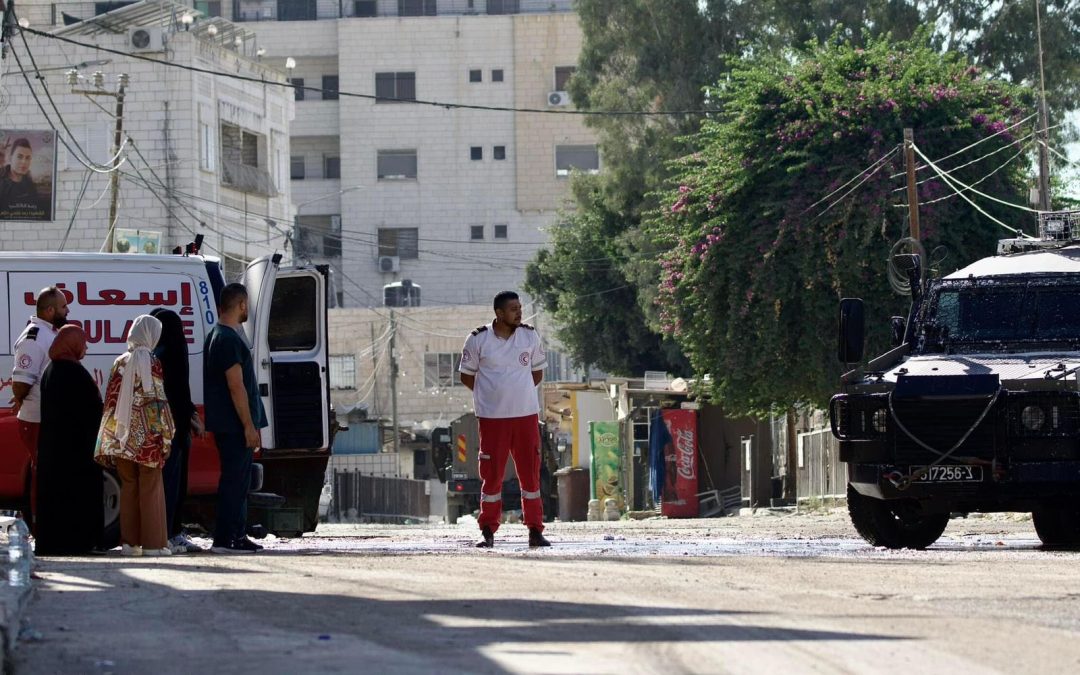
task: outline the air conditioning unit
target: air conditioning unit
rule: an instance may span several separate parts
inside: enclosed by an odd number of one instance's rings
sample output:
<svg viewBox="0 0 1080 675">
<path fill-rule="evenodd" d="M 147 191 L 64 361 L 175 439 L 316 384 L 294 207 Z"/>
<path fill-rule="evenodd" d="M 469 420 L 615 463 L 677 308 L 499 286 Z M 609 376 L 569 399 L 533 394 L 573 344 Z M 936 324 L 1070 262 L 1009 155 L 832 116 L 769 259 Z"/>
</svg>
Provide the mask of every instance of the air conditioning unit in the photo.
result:
<svg viewBox="0 0 1080 675">
<path fill-rule="evenodd" d="M 164 50 L 163 30 L 160 26 L 135 27 L 128 30 L 128 48 L 133 52 L 139 53 L 154 52 L 160 52 Z"/>
<path fill-rule="evenodd" d="M 548 93 L 548 105 L 554 107 L 561 107 L 569 105 L 571 101 L 569 94 L 565 91 L 553 91 Z"/>
<path fill-rule="evenodd" d="M 398 272 L 400 269 L 400 256 L 380 256 L 378 259 L 378 268 L 380 272 L 387 273 Z"/>
</svg>

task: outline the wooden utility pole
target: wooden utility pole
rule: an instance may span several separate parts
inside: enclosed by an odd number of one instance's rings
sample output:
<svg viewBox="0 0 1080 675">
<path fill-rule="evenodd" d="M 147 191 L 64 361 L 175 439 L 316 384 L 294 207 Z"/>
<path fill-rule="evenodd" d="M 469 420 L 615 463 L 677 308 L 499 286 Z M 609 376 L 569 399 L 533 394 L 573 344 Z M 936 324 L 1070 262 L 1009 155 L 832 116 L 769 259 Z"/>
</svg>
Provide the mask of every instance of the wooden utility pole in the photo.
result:
<svg viewBox="0 0 1080 675">
<path fill-rule="evenodd" d="M 114 252 L 115 230 L 118 210 L 120 151 L 123 141 L 123 110 L 127 75 L 121 75 L 116 95 L 116 110 L 114 136 L 114 155 L 110 177 L 110 184 L 111 196 L 108 223 L 108 252 Z"/>
<path fill-rule="evenodd" d="M 913 129 L 905 128 L 903 132 L 905 161 L 907 174 L 907 192 L 909 209 L 910 237 L 916 241 L 920 240 L 920 230 L 918 204 L 916 172 L 914 148 Z"/>
<path fill-rule="evenodd" d="M 1040 112 L 1039 151 L 1039 210 L 1048 212 L 1051 208 L 1049 175 L 1050 173 L 1049 162 L 1048 112 L 1046 102 L 1045 84 L 1041 27 L 1041 17 L 1040 0 L 1035 0 L 1038 55 L 1040 83 Z"/>
</svg>

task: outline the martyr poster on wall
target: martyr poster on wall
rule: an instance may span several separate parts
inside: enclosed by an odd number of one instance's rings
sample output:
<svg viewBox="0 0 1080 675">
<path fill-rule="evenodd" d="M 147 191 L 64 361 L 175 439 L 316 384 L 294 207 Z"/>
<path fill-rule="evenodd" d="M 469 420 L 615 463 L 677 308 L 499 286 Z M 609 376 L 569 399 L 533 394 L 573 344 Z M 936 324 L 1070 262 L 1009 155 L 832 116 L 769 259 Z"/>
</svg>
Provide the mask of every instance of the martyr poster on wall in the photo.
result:
<svg viewBox="0 0 1080 675">
<path fill-rule="evenodd" d="M 55 211 L 55 183 L 57 159 L 56 146 L 56 133 L 52 130 L 45 131 L 35 130 L 0 129 L 0 221 L 53 221 Z"/>
</svg>

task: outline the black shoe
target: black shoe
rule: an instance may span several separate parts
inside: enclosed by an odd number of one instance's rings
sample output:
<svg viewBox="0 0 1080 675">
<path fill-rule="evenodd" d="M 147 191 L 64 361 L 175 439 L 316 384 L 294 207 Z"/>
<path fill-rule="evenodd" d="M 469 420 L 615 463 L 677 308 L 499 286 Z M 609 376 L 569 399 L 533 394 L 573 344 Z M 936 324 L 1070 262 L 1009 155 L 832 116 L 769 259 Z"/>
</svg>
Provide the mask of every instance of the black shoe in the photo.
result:
<svg viewBox="0 0 1080 675">
<path fill-rule="evenodd" d="M 235 540 L 234 544 L 237 548 L 254 552 L 260 551 L 264 549 L 263 546 L 256 543 L 246 536 Z"/>
<path fill-rule="evenodd" d="M 246 554 L 255 553 L 258 549 L 245 545 L 242 540 L 237 540 L 232 542 L 226 543 L 215 542 L 210 550 L 212 553 L 225 555 L 234 554 Z"/>
<path fill-rule="evenodd" d="M 540 530 L 534 529 L 529 529 L 529 548 L 542 547 L 547 547 L 551 546 L 550 542 L 543 536 Z"/>
<path fill-rule="evenodd" d="M 492 530 L 488 527 L 482 527 L 482 540 L 476 544 L 476 548 L 493 548 L 494 542 L 494 536 Z"/>
</svg>

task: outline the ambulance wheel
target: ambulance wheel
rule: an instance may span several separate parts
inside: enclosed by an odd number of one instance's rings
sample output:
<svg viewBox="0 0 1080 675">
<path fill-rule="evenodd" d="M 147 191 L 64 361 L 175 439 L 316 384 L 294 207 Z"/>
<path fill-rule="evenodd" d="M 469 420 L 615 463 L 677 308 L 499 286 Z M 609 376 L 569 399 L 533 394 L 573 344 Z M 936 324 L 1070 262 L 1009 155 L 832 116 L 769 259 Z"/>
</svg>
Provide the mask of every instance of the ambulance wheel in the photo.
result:
<svg viewBox="0 0 1080 675">
<path fill-rule="evenodd" d="M 112 471 L 102 470 L 103 482 L 103 513 L 104 525 L 102 539 L 100 547 L 106 551 L 120 545 L 120 485 L 118 477 Z"/>
<path fill-rule="evenodd" d="M 924 549 L 933 544 L 945 530 L 949 519 L 949 513 L 924 513 L 918 504 L 910 500 L 880 500 L 861 495 L 850 484 L 847 489 L 847 500 L 849 515 L 858 534 L 871 545 L 895 549 Z"/>
<path fill-rule="evenodd" d="M 1054 549 L 1075 549 L 1080 548 L 1080 508 L 1052 507 L 1033 512 L 1033 522 L 1036 532 L 1045 548 Z"/>
</svg>

